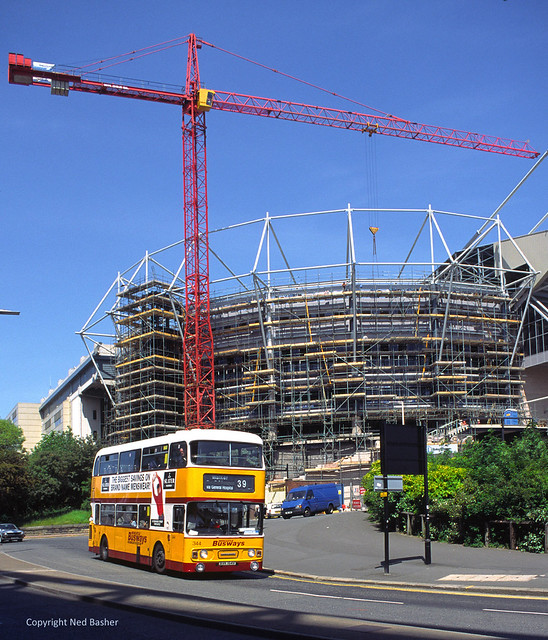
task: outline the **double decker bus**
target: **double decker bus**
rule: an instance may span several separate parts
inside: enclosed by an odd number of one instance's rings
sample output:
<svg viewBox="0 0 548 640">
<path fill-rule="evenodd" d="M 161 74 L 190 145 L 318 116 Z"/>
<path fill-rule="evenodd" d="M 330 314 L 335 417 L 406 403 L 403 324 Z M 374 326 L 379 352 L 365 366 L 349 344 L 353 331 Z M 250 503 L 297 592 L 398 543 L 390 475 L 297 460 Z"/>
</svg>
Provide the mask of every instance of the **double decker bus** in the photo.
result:
<svg viewBox="0 0 548 640">
<path fill-rule="evenodd" d="M 146 440 L 102 448 L 97 454 L 94 463 L 91 491 L 91 516 L 89 531 L 89 550 L 104 560 L 115 558 L 151 567 L 159 574 L 168 570 L 184 572 L 257 571 L 262 567 L 264 542 L 263 527 L 265 488 L 265 471 L 261 437 L 239 431 L 192 429 Z"/>
</svg>

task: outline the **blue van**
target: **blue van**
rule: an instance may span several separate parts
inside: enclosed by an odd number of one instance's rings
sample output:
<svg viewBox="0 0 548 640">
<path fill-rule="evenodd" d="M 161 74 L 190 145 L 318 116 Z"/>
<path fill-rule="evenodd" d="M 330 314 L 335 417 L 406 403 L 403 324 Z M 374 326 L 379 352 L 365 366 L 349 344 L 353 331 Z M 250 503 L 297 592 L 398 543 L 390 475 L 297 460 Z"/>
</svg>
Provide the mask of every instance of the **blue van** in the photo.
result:
<svg viewBox="0 0 548 640">
<path fill-rule="evenodd" d="M 342 485 L 338 485 L 334 483 L 311 485 L 297 487 L 291 490 L 285 499 L 282 504 L 282 518 L 287 519 L 295 515 L 302 515 L 306 517 L 322 512 L 330 514 L 336 509 L 340 508 L 342 501 Z"/>
</svg>

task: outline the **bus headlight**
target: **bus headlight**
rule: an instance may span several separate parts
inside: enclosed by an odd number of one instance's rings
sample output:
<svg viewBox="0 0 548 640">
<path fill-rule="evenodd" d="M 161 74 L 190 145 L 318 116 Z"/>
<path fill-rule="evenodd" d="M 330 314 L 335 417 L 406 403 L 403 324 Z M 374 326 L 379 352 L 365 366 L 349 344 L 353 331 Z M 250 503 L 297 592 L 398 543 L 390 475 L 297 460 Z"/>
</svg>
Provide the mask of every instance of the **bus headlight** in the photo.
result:
<svg viewBox="0 0 548 640">
<path fill-rule="evenodd" d="M 259 563 L 256 561 L 252 561 L 250 564 L 250 570 L 254 571 L 258 571 L 259 567 Z"/>
<path fill-rule="evenodd" d="M 248 552 L 248 556 L 251 558 L 255 557 L 256 553 L 255 549 L 249 549 Z"/>
<path fill-rule="evenodd" d="M 198 563 L 197 565 L 196 563 L 195 570 L 196 572 L 200 573 L 205 571 L 205 565 L 202 563 Z"/>
<path fill-rule="evenodd" d="M 202 559 L 206 559 L 208 556 L 208 551 L 204 549 L 203 549 L 199 551 L 199 557 Z"/>
</svg>

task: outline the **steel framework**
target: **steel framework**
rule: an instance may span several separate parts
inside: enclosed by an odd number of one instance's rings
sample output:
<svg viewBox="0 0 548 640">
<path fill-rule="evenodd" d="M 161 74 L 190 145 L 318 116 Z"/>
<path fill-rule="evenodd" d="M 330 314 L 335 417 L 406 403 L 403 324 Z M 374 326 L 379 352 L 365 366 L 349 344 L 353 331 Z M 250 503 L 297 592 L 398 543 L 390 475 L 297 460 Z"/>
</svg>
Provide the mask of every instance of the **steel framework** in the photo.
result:
<svg viewBox="0 0 548 640">
<path fill-rule="evenodd" d="M 371 250 L 360 231 L 372 211 L 348 207 L 340 210 L 265 217 L 210 232 L 213 278 L 211 282 L 211 316 L 216 366 L 216 418 L 218 426 L 255 431 L 264 437 L 271 466 L 298 473 L 314 463 L 332 461 L 357 448 L 362 449 L 382 421 L 416 418 L 434 429 L 465 420 L 496 423 L 508 405 L 517 407 L 524 401 L 520 338 L 537 273 L 497 215 L 493 218 L 432 210 L 375 210 L 386 220 L 391 216 L 415 220 L 419 229 L 404 260 L 384 262 L 357 259 Z M 111 306 L 105 297 L 80 333 L 87 344 L 110 334 L 96 331 L 101 322 L 120 317 L 120 300 L 136 294 L 147 283 L 164 282 L 163 289 L 175 308 L 185 288 L 179 277 L 183 241 L 146 257 L 114 282 L 110 293 L 119 292 Z M 309 226 L 317 227 L 321 218 L 328 218 L 333 243 L 337 235 L 346 254 L 341 261 L 318 264 L 302 264 L 301 252 L 283 244 L 284 224 L 295 236 Z M 249 245 L 248 268 L 229 264 L 223 253 L 230 233 L 247 234 L 253 229 L 259 239 L 254 248 Z M 462 251 L 451 250 L 442 228 L 467 221 L 484 225 L 483 231 Z M 524 266 L 510 270 L 502 259 L 502 243 L 511 243 Z M 161 264 L 170 256 L 175 265 L 170 271 Z M 180 339 L 182 343 L 182 313 L 178 313 Z M 124 437 L 113 428 L 111 437 Z M 119 328 L 115 340 L 122 347 Z"/>
</svg>

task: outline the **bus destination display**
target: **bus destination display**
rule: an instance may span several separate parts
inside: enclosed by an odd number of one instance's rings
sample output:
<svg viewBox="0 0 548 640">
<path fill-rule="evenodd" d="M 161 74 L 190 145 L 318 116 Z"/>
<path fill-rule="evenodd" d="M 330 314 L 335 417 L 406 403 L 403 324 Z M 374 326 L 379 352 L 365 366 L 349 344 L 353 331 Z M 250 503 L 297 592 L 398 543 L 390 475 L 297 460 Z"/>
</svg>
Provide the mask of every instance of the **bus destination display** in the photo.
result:
<svg viewBox="0 0 548 640">
<path fill-rule="evenodd" d="M 255 489 L 255 478 L 251 475 L 239 475 L 217 474 L 205 473 L 203 477 L 203 491 L 217 492 L 222 491 L 226 492 L 249 493 L 253 493 Z"/>
</svg>

